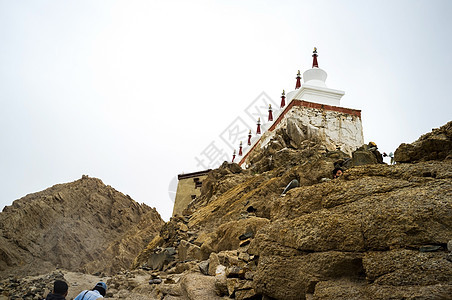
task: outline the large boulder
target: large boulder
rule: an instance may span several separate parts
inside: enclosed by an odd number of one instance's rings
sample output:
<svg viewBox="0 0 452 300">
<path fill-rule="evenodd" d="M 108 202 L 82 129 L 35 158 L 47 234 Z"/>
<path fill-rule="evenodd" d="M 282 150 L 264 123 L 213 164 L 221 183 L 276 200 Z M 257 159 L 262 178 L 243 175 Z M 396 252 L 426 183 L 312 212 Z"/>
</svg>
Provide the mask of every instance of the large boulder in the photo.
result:
<svg viewBox="0 0 452 300">
<path fill-rule="evenodd" d="M 219 252 L 225 250 L 230 250 L 237 249 L 244 239 L 253 238 L 260 228 L 268 224 L 269 220 L 265 218 L 254 217 L 250 217 L 235 221 L 231 221 L 218 227 L 218 229 L 206 235 L 201 235 L 195 242 L 201 244 L 201 250 L 204 254 L 204 258 L 208 258 L 211 252 Z"/>
<path fill-rule="evenodd" d="M 418 285 L 396 286 L 387 285 L 369 284 L 365 281 L 350 280 L 346 278 L 344 279 L 338 279 L 323 281 L 316 284 L 314 293 L 311 299 L 316 300 L 326 299 L 333 300 L 340 300 L 344 299 L 351 300 L 362 300 L 366 299 L 373 300 L 402 299 L 412 300 L 425 299 L 449 299 L 452 292 L 452 284 L 443 283 L 432 285 Z"/>
<path fill-rule="evenodd" d="M 352 153 L 352 159 L 346 163 L 346 167 L 348 168 L 354 166 L 358 166 L 372 164 L 383 163 L 383 158 L 382 154 L 378 151 L 378 148 L 376 144 L 372 142 L 368 144 L 363 145 L 356 150 Z"/>
<path fill-rule="evenodd" d="M 358 277 L 363 272 L 361 258 L 362 254 L 358 253 L 337 252 L 333 251 L 328 252 L 298 253 L 294 257 L 290 250 L 276 255 L 264 255 L 260 258 L 257 272 L 254 278 L 254 287 L 257 292 L 277 299 L 304 299 L 305 295 L 313 293 L 318 282 L 327 278 Z"/>
<path fill-rule="evenodd" d="M 365 165 L 370 164 L 374 164 L 378 163 L 376 158 L 374 154 L 372 152 L 368 151 L 360 150 L 358 150 L 352 153 L 352 165 L 355 166 Z"/>
<path fill-rule="evenodd" d="M 434 285 L 440 283 L 451 283 L 452 275 L 451 263 L 447 258 L 443 251 L 421 252 L 417 249 L 413 250 L 405 249 L 395 249 L 387 251 L 371 251 L 366 253 L 363 258 L 363 266 L 365 270 L 367 278 L 366 279 L 375 284 L 389 286 L 403 286 L 416 285 L 420 282 L 424 285 Z"/>
<path fill-rule="evenodd" d="M 210 300 L 219 299 L 223 299 L 220 297 L 216 294 L 215 281 L 215 277 L 211 276 L 207 276 L 197 273 L 189 273 L 183 277 L 181 285 L 183 289 L 186 294 L 188 299 Z"/>
<path fill-rule="evenodd" d="M 271 222 L 258 232 L 249 249 L 250 254 L 259 256 L 258 269 L 254 278 L 254 287 L 257 292 L 277 299 L 303 299 L 311 295 L 324 295 L 327 291 L 317 291 L 317 284 L 325 282 L 335 282 L 340 279 L 358 280 L 360 284 L 355 287 L 356 299 L 372 299 L 368 291 L 375 286 L 385 286 L 389 290 L 401 286 L 406 286 L 424 295 L 433 286 L 445 293 L 448 285 L 452 280 L 451 263 L 446 258 L 445 246 L 452 235 L 452 161 L 389 166 L 385 165 L 360 166 L 350 169 L 339 179 L 311 186 L 299 188 L 274 202 L 271 214 Z M 433 249 L 440 252 L 430 253 L 420 253 L 421 249 Z"/>
<path fill-rule="evenodd" d="M 394 153 L 394 158 L 396 162 L 404 163 L 416 161 L 441 160 L 452 158 L 452 120 L 442 127 L 435 129 L 431 132 L 421 136 L 418 140 L 411 144 L 401 144 Z"/>
</svg>

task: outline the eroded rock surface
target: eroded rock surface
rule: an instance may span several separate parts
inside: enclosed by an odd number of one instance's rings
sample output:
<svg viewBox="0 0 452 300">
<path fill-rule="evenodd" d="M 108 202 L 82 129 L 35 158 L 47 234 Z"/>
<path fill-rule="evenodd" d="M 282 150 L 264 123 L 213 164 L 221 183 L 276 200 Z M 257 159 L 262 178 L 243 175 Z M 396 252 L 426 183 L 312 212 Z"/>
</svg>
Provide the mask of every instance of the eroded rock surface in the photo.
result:
<svg viewBox="0 0 452 300">
<path fill-rule="evenodd" d="M 185 212 L 185 216 L 172 219 L 160 234 L 162 247 L 176 247 L 174 262 L 165 267 L 168 272 L 198 272 L 215 277 L 215 288 L 218 295 L 246 299 L 428 299 L 447 299 L 452 287 L 452 257 L 447 247 L 452 235 L 452 160 L 432 160 L 408 164 L 387 165 L 382 163 L 382 158 L 375 145 L 363 145 L 350 157 L 340 151 L 327 151 L 326 147 L 308 139 L 300 139 L 292 144 L 287 136 L 280 136 L 268 143 L 267 147 L 255 152 L 250 159 L 251 164 L 249 170 L 239 170 L 235 165 L 225 164 L 208 176 L 202 194 Z M 176 267 L 187 263 L 187 251 L 190 247 L 201 252 L 202 259 L 193 254 L 190 259 L 198 263 L 198 268 L 191 269 Z M 338 164 L 346 170 L 340 179 L 331 179 L 331 170 Z M 282 190 L 293 178 L 301 183 L 281 197 Z"/>
<path fill-rule="evenodd" d="M 160 228 L 157 235 L 150 231 L 149 212 L 144 212 L 139 220 L 123 218 L 117 224 L 142 224 L 119 230 L 117 242 L 96 253 L 114 253 L 123 247 L 127 235 L 140 237 L 147 245 L 135 258 L 132 266 L 134 270 L 118 272 L 108 279 L 109 290 L 108 297 L 114 299 L 155 299 L 176 300 L 201 299 L 449 299 L 452 292 L 452 162 L 444 144 L 439 149 L 425 145 L 438 145 L 432 140 L 447 138 L 451 122 L 437 131 L 421 137 L 420 150 L 427 159 L 417 159 L 416 146 L 410 150 L 408 164 L 384 165 L 376 145 L 364 145 L 350 155 L 310 139 L 313 132 L 307 128 L 291 126 L 290 132 L 281 129 L 268 144 L 251 155 L 249 169 L 243 171 L 238 165 L 225 163 L 220 168 L 211 171 L 203 183 L 201 195 L 190 204 L 181 216 L 174 217 Z M 17 263 L 15 256 L 4 247 L 4 264 Z M 332 169 L 339 165 L 346 171 L 339 179 L 332 179 Z M 284 188 L 295 178 L 299 184 L 282 195 Z M 84 270 L 94 270 L 90 264 L 83 264 Z M 100 216 L 95 215 L 88 218 L 87 223 Z M 91 199 L 101 199 L 106 196 L 91 196 Z M 103 220 L 110 228 L 116 226 Z M 25 244 L 20 251 L 31 248 Z M 122 260 L 114 256 L 111 261 Z"/>
<path fill-rule="evenodd" d="M 340 179 L 299 189 L 276 201 L 272 209 L 272 221 L 260 230 L 251 244 L 250 254 L 260 256 L 254 283 L 257 292 L 279 299 L 302 299 L 309 294 L 315 294 L 317 283 L 345 278 L 360 282 L 360 297 L 364 297 L 371 285 L 374 289 L 384 285 L 385 289 L 396 290 L 399 285 L 422 292 L 421 285 L 427 289 L 448 286 L 452 281 L 451 262 L 448 258 L 446 245 L 452 233 L 452 162 L 426 162 L 413 165 L 376 165 L 352 168 Z M 421 252 L 423 245 L 438 245 L 435 252 Z M 426 170 L 437 174 L 436 178 L 424 177 Z"/>
<path fill-rule="evenodd" d="M 90 273 L 101 272 L 110 273 L 129 268 L 134 258 L 160 229 L 164 222 L 156 210 L 143 204 L 139 204 L 127 196 L 104 184 L 99 179 L 83 176 L 82 179 L 69 183 L 56 185 L 43 191 L 28 195 L 14 202 L 0 213 L 0 276 L 42 274 L 57 267 L 69 270 L 83 270 Z"/>
<path fill-rule="evenodd" d="M 452 159 L 452 120 L 442 127 L 432 130 L 432 132 L 422 135 L 419 139 L 411 144 L 402 143 L 397 149 L 394 154 L 394 158 L 396 162 L 407 162 L 420 161 L 437 160 Z"/>
</svg>

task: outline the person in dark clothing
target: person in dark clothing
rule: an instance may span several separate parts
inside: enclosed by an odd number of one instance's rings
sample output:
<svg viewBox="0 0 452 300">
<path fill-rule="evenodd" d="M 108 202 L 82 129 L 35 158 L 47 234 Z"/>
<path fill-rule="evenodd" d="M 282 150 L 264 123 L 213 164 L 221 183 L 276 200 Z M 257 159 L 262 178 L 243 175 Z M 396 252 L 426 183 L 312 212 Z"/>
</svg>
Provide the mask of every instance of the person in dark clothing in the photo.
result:
<svg viewBox="0 0 452 300">
<path fill-rule="evenodd" d="M 64 300 L 68 293 L 68 284 L 65 282 L 60 280 L 56 280 L 54 283 L 54 285 L 52 293 L 49 293 L 45 299 L 46 300 Z"/>
</svg>

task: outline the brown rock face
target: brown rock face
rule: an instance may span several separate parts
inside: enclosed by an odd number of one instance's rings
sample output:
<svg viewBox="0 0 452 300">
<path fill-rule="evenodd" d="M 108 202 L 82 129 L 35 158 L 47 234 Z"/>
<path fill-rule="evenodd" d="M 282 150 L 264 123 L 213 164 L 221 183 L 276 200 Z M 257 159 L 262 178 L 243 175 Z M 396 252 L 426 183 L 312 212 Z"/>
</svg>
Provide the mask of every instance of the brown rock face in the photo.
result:
<svg viewBox="0 0 452 300">
<path fill-rule="evenodd" d="M 359 293 L 364 300 L 369 287 L 377 288 L 381 286 L 394 290 L 399 286 L 414 286 L 419 291 L 420 284 L 428 289 L 439 284 L 448 284 L 452 281 L 451 262 L 446 259 L 445 247 L 452 234 L 452 161 L 391 166 L 379 165 L 351 168 L 341 179 L 298 189 L 273 204 L 271 223 L 259 231 L 251 246 L 251 254 L 259 255 L 259 265 L 254 281 L 256 291 L 277 299 L 304 299 L 307 294 L 316 294 L 316 283 L 343 278 L 366 283 Z M 422 253 L 418 250 L 425 245 L 439 245 L 438 253 Z M 424 174 L 436 174 L 434 178 Z"/>
<path fill-rule="evenodd" d="M 420 137 L 418 140 L 411 144 L 401 144 L 394 153 L 394 158 L 396 162 L 408 162 L 419 161 L 438 160 L 442 160 L 447 158 L 452 159 L 452 120 L 438 129 L 433 129 L 432 132 L 426 134 Z"/>
<path fill-rule="evenodd" d="M 449 299 L 452 292 L 452 253 L 447 248 L 452 242 L 452 160 L 445 158 L 437 148 L 422 147 L 420 151 L 430 160 L 425 161 L 421 159 L 409 164 L 387 165 L 381 162 L 381 155 L 375 146 L 363 145 L 351 159 L 339 151 L 326 151 L 324 147 L 308 139 L 300 140 L 296 147 L 290 147 L 284 136 L 277 136 L 266 148 L 257 150 L 250 159 L 250 169 L 238 170 L 236 165 L 226 163 L 209 174 L 200 197 L 189 206 L 183 217 L 171 219 L 160 232 L 161 238 L 149 244 L 175 248 L 174 260 L 161 269 L 166 272 L 177 272 L 179 265 L 184 265 L 190 249 L 202 258 L 191 256 L 204 269 L 203 274 L 216 275 L 215 288 L 218 295 L 247 299 Z M 331 180 L 331 172 L 336 164 L 344 166 L 345 172 L 340 178 Z M 283 187 L 296 178 L 300 185 L 281 195 Z M 204 287 L 212 290 L 212 283 Z"/>
<path fill-rule="evenodd" d="M 129 267 L 133 259 L 161 228 L 163 221 L 155 210 L 143 204 L 139 204 L 127 196 L 104 184 L 99 179 L 84 177 L 72 183 L 56 185 L 41 192 L 28 195 L 14 202 L 0 213 L 0 276 L 15 274 L 41 274 L 56 267 L 74 270 L 112 272 Z"/>
</svg>

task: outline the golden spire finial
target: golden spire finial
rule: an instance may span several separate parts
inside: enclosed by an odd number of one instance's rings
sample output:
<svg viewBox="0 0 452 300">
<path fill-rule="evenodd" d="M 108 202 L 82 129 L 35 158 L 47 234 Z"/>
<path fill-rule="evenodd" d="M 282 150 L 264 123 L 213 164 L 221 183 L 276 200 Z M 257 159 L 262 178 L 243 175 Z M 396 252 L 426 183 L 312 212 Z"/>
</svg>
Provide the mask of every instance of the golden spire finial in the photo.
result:
<svg viewBox="0 0 452 300">
<path fill-rule="evenodd" d="M 300 70 L 298 70 L 297 76 L 300 76 L 301 74 Z"/>
<path fill-rule="evenodd" d="M 285 94 L 285 90 L 283 89 L 282 95 L 284 96 Z"/>
</svg>

